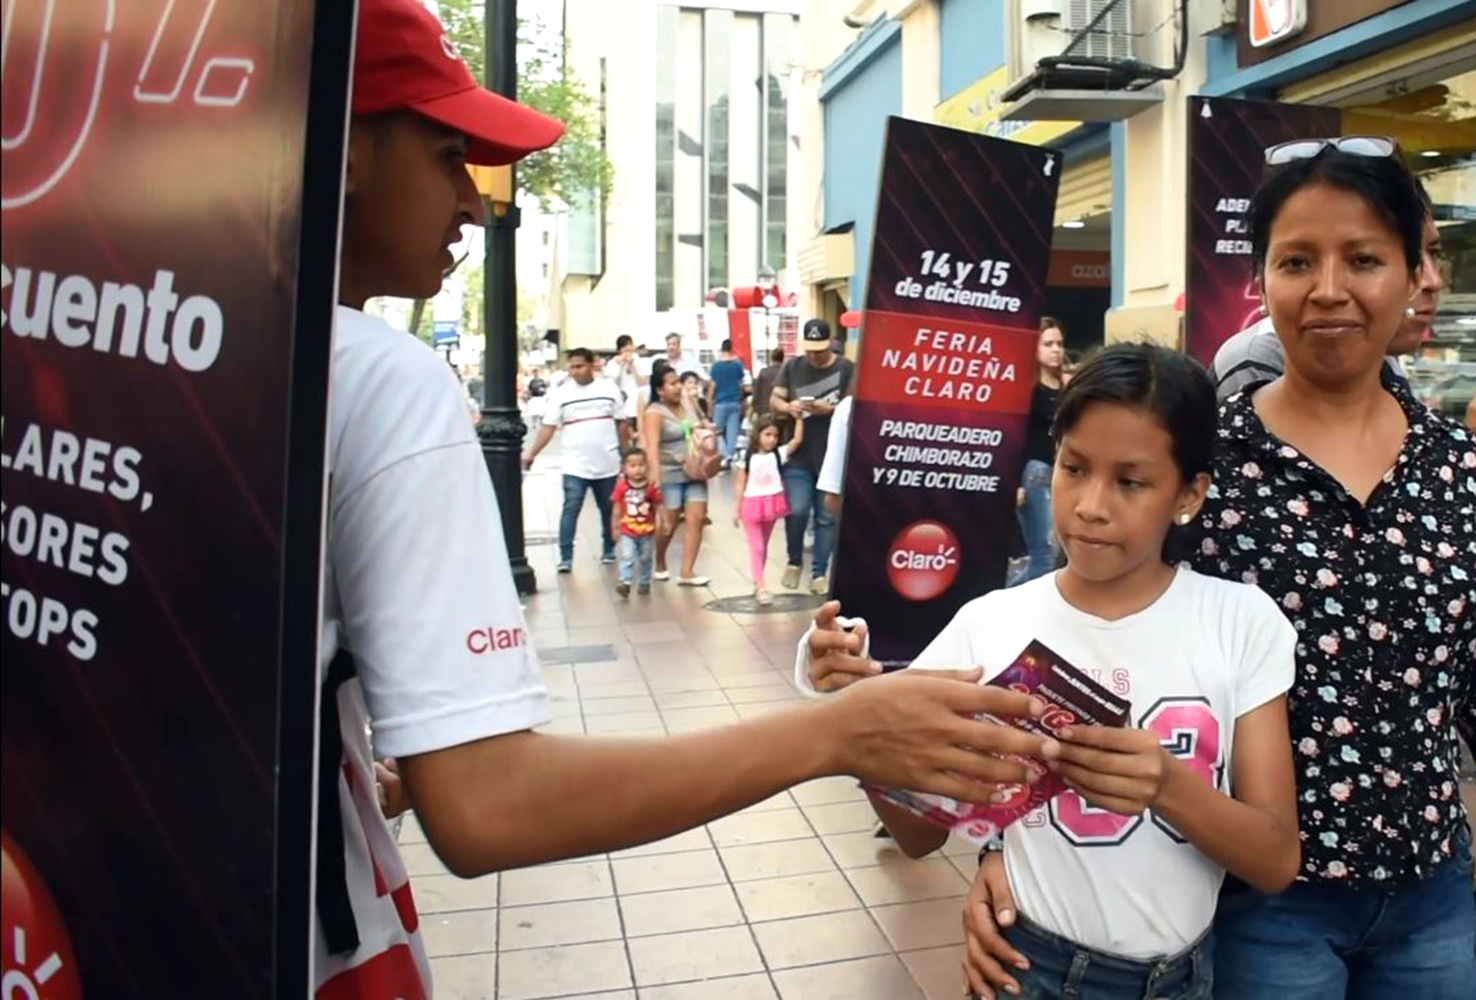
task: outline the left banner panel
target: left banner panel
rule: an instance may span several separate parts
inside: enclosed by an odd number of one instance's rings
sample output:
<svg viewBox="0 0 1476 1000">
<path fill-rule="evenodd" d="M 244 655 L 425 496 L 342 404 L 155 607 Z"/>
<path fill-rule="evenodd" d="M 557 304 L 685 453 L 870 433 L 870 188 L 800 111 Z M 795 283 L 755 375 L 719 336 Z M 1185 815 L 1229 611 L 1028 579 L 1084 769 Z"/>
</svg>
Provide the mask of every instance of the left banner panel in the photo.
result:
<svg viewBox="0 0 1476 1000">
<path fill-rule="evenodd" d="M 7 0 L 4 7 L 0 291 L 3 396 L 0 576 L 3 580 L 3 968 L 5 996 L 133 998 L 306 996 L 312 922 L 310 881 L 326 410 L 354 5 L 303 0 Z"/>
</svg>

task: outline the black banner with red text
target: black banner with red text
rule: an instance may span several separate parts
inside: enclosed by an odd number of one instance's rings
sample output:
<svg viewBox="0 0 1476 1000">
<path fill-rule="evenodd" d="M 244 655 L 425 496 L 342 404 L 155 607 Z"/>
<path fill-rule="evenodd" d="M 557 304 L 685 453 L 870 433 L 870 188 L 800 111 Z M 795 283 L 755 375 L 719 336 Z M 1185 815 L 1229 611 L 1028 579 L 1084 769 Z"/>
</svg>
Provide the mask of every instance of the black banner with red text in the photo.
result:
<svg viewBox="0 0 1476 1000">
<path fill-rule="evenodd" d="M 3 346 L 3 547 L 3 969 L 6 996 L 139 998 L 304 996 L 308 989 L 311 931 L 312 784 L 326 401 L 353 5 L 294 0 L 150 3 L 7 3 L 3 84 Z"/>
<path fill-rule="evenodd" d="M 1037 325 L 1044 306 L 1053 216 L 1062 157 L 1056 151 L 893 117 L 888 128 L 846 465 L 842 515 L 835 560 L 833 591 L 847 614 L 868 618 L 873 656 L 889 664 L 909 661 L 944 627 L 963 603 L 1003 584 L 1008 559 L 1017 546 L 1016 493 L 1024 460 L 1024 438 L 1036 371 Z"/>
</svg>

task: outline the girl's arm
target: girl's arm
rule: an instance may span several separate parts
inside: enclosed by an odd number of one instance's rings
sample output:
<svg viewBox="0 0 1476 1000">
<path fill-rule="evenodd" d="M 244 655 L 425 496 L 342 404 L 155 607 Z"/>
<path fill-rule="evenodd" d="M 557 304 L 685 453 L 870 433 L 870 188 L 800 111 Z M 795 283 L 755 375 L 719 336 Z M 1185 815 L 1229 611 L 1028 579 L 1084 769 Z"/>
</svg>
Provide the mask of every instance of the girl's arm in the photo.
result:
<svg viewBox="0 0 1476 1000">
<path fill-rule="evenodd" d="M 1226 870 L 1265 893 L 1278 894 L 1290 884 L 1300 868 L 1301 857 L 1286 699 L 1284 694 L 1238 718 L 1234 736 L 1234 799 L 1216 789 L 1207 777 L 1160 745 L 1158 734 L 1144 730 L 1097 726 L 1062 729 L 1059 771 L 1071 787 L 1094 806 L 1126 815 L 1138 815 L 1150 808 Z"/>
<path fill-rule="evenodd" d="M 868 797 L 873 808 L 901 850 L 910 858 L 916 859 L 924 857 L 943 846 L 948 836 L 947 830 L 918 816 L 913 813 L 868 791 Z"/>
<path fill-rule="evenodd" d="M 747 474 L 746 467 L 735 463 L 734 467 L 735 481 L 735 495 L 740 512 L 746 490 Z M 738 523 L 741 519 L 740 515 L 735 513 L 734 522 Z"/>
<path fill-rule="evenodd" d="M 785 459 L 788 460 L 799 450 L 803 443 L 804 439 L 804 429 L 806 421 L 801 416 L 794 420 L 795 426 L 795 432 L 789 443 L 785 446 Z"/>
</svg>

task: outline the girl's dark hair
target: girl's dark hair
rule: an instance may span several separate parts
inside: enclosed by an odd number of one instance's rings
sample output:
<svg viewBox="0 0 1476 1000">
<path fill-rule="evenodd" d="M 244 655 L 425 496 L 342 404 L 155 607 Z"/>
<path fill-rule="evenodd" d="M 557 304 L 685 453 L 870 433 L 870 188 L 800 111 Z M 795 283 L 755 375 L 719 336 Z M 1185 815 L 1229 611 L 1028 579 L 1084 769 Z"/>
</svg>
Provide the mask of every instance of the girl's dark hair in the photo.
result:
<svg viewBox="0 0 1476 1000">
<path fill-rule="evenodd" d="M 1154 344 L 1132 343 L 1111 345 L 1095 353 L 1077 371 L 1062 393 L 1051 432 L 1058 443 L 1078 424 L 1089 407 L 1096 403 L 1111 403 L 1140 408 L 1150 413 L 1171 436 L 1173 457 L 1185 484 L 1201 473 L 1211 473 L 1218 419 L 1218 409 L 1214 384 L 1202 365 L 1186 354 Z M 1185 529 L 1173 524 L 1166 535 L 1162 552 L 1163 561 L 1173 564 L 1189 556 Z"/>
<path fill-rule="evenodd" d="M 671 372 L 675 373 L 674 367 L 664 359 L 658 359 L 653 365 L 649 381 L 650 385 L 650 403 L 656 403 L 660 402 L 659 392 L 662 384 L 664 382 L 666 373 Z"/>
<path fill-rule="evenodd" d="M 1052 316 L 1044 315 L 1039 319 L 1038 332 L 1043 334 L 1046 330 L 1054 328 L 1060 331 L 1064 334 L 1064 328 L 1059 320 Z"/>
<path fill-rule="evenodd" d="M 1316 157 L 1288 162 L 1270 169 L 1252 199 L 1248 215 L 1254 274 L 1260 276 L 1265 268 L 1272 226 L 1289 198 L 1304 187 L 1322 184 L 1360 196 L 1398 236 L 1403 248 L 1408 271 L 1415 272 L 1421 265 L 1423 245 L 1422 230 L 1427 210 L 1417 181 L 1398 156 L 1373 157 L 1350 154 L 1329 147 Z"/>
<path fill-rule="evenodd" d="M 1076 372 L 1062 393 L 1051 432 L 1058 443 L 1074 428 L 1092 403 L 1114 403 L 1144 409 L 1154 416 L 1173 439 L 1173 457 L 1185 482 L 1211 470 L 1218 415 L 1215 387 L 1209 375 L 1197 361 L 1179 351 L 1149 343 L 1127 343 L 1108 346 L 1094 353 Z"/>
</svg>

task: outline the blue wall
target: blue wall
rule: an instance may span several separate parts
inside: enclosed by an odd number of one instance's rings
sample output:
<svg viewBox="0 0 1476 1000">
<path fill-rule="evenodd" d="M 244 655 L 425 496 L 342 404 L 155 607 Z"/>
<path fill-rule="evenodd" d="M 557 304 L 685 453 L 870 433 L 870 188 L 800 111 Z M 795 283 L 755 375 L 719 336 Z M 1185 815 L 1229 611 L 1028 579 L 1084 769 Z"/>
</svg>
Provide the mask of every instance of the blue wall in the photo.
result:
<svg viewBox="0 0 1476 1000">
<path fill-rule="evenodd" d="M 825 135 L 824 226 L 828 230 L 847 223 L 854 223 L 855 267 L 851 282 L 852 308 L 863 307 L 873 225 L 879 187 L 887 116 L 900 115 L 902 106 L 902 58 L 899 29 L 873 34 L 869 33 L 827 70 L 822 90 Z"/>
<path fill-rule="evenodd" d="M 942 0 L 940 7 L 940 95 L 945 100 L 1005 64 L 1007 32 L 1003 0 Z"/>
</svg>

